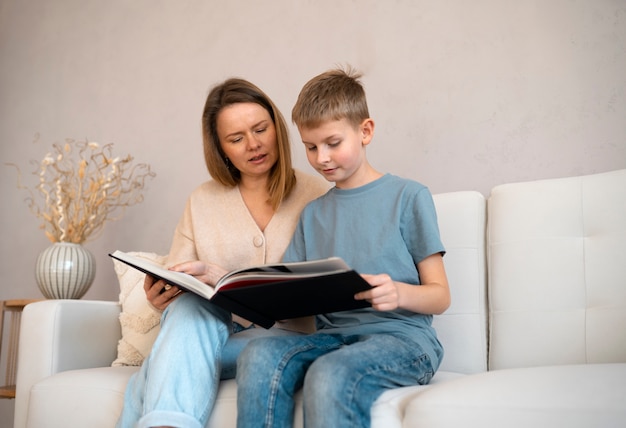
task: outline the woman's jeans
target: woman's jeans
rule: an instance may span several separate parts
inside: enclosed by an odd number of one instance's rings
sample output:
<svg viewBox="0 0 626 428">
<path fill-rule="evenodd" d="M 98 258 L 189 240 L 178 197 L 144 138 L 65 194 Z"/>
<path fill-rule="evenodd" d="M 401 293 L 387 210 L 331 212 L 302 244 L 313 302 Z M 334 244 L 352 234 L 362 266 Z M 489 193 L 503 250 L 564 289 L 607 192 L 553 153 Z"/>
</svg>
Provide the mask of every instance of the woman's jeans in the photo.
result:
<svg viewBox="0 0 626 428">
<path fill-rule="evenodd" d="M 307 336 L 271 337 L 252 340 L 240 355 L 237 368 L 238 400 L 238 428 L 267 427 L 289 427 L 293 426 L 294 394 L 303 387 L 304 427 L 309 428 L 370 427 L 370 407 L 384 390 L 401 386 L 428 383 L 435 373 L 429 357 L 415 342 L 388 334 L 359 335 L 328 334 L 320 332 Z"/>
<path fill-rule="evenodd" d="M 237 356 L 251 338 L 275 334 L 294 334 L 283 330 L 254 328 L 234 333 L 230 314 L 210 302 L 191 293 L 184 293 L 168 306 L 162 315 L 160 332 L 150 354 L 145 360 L 140 370 L 131 377 L 126 389 L 123 412 L 117 424 L 118 428 L 164 426 L 204 428 L 214 405 L 220 379 L 233 378 L 235 374 Z"/>
</svg>

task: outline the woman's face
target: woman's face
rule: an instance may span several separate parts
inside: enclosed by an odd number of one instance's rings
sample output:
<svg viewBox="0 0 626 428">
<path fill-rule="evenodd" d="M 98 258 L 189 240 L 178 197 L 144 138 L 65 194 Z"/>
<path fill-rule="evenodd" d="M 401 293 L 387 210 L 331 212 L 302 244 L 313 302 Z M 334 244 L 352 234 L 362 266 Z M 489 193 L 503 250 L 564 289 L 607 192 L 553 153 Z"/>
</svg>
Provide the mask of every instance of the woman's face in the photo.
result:
<svg viewBox="0 0 626 428">
<path fill-rule="evenodd" d="M 249 177 L 267 176 L 278 159 L 276 132 L 275 126 L 268 111 L 260 105 L 255 103 L 238 103 L 223 108 L 217 117 L 217 132 L 221 148 L 234 167 L 240 171 L 242 179 Z"/>
</svg>

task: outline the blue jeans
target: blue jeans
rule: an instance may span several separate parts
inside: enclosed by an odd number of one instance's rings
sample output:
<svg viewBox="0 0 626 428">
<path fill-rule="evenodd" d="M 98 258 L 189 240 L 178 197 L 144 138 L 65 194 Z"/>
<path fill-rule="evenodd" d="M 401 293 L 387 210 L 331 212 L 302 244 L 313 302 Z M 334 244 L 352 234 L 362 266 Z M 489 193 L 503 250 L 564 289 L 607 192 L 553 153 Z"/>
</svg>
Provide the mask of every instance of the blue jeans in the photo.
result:
<svg viewBox="0 0 626 428">
<path fill-rule="evenodd" d="M 220 379 L 235 377 L 237 356 L 251 338 L 276 334 L 294 334 L 283 330 L 254 328 L 237 332 L 239 325 L 232 323 L 230 313 L 191 293 L 185 293 L 168 306 L 162 315 L 160 332 L 150 354 L 144 361 L 139 371 L 130 378 L 125 394 L 123 411 L 117 424 L 118 428 L 165 426 L 204 428 L 214 406 Z"/>
<path fill-rule="evenodd" d="M 370 427 L 370 408 L 379 395 L 387 389 L 402 386 L 428 383 L 434 374 L 434 369 L 429 356 L 415 342 L 388 334 L 350 335 L 319 332 L 308 336 L 272 337 L 252 340 L 239 356 L 237 368 L 238 400 L 238 428 L 265 427 L 291 427 L 293 423 L 295 392 L 303 387 L 304 424 L 306 428 L 348 427 Z"/>
</svg>

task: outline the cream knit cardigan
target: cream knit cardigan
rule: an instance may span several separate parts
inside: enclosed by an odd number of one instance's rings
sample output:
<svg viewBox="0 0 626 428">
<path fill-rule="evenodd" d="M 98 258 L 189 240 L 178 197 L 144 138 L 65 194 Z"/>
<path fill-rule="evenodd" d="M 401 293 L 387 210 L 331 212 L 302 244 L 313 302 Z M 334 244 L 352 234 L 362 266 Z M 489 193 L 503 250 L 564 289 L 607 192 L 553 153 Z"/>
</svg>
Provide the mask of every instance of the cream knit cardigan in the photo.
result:
<svg viewBox="0 0 626 428">
<path fill-rule="evenodd" d="M 186 261 L 197 260 L 213 263 L 229 271 L 250 266 L 276 262 L 280 261 L 295 229 L 301 211 L 307 203 L 325 193 L 330 187 L 328 183 L 320 177 L 315 177 L 295 170 L 297 183 L 290 195 L 284 200 L 264 230 L 260 230 L 245 204 L 238 187 L 226 187 L 214 181 L 205 182 L 193 191 L 188 199 L 182 216 L 175 230 L 168 258 L 168 266 Z M 237 317 L 238 322 L 249 324 Z M 290 328 L 301 329 L 294 326 Z"/>
</svg>

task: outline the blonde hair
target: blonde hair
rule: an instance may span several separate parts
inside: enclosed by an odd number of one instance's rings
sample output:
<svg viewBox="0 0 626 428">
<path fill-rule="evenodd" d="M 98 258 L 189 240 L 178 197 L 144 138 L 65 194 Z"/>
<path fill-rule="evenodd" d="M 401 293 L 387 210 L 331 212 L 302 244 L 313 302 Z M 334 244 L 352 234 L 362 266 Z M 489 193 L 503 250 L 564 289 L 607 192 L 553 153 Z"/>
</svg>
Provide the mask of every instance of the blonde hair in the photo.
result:
<svg viewBox="0 0 626 428">
<path fill-rule="evenodd" d="M 370 118 L 364 89 L 360 81 L 362 74 L 348 66 L 345 70 L 340 68 L 327 71 L 311 79 L 304 85 L 292 110 L 292 120 L 299 127 L 310 128 L 318 126 L 324 121 L 347 119 L 351 125 L 358 127 L 365 119 Z"/>
<path fill-rule="evenodd" d="M 287 127 L 283 116 L 273 102 L 263 91 L 253 84 L 245 80 L 237 78 L 231 78 L 212 88 L 207 97 L 202 117 L 202 130 L 205 161 L 208 171 L 212 178 L 223 185 L 233 187 L 239 184 L 241 180 L 240 171 L 227 161 L 220 144 L 217 132 L 217 118 L 219 114 L 225 107 L 239 103 L 255 103 L 267 110 L 275 126 L 277 143 L 278 157 L 276 164 L 272 167 L 268 183 L 269 201 L 273 208 L 277 209 L 281 202 L 290 194 L 296 183 L 296 179 L 291 160 L 290 143 Z"/>
</svg>

